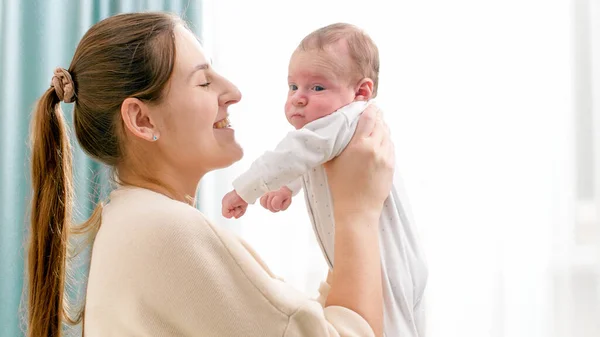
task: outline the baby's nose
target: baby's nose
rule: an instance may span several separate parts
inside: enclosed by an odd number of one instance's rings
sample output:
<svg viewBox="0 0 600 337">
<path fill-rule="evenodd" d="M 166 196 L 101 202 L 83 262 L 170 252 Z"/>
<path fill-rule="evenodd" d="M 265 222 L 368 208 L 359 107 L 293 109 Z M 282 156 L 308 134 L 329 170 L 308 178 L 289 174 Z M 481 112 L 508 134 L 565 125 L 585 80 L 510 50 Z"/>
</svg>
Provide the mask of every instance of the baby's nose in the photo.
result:
<svg viewBox="0 0 600 337">
<path fill-rule="evenodd" d="M 307 101 L 306 97 L 302 96 L 296 96 L 293 101 L 294 105 L 299 106 L 305 106 L 307 102 Z"/>
</svg>

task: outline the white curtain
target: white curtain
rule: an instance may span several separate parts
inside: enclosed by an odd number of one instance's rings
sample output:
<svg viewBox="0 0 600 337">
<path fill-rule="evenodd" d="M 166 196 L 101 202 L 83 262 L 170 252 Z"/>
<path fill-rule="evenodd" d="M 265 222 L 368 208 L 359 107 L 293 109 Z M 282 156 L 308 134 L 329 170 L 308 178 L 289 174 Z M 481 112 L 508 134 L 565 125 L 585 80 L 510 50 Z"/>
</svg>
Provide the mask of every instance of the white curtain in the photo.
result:
<svg viewBox="0 0 600 337">
<path fill-rule="evenodd" d="M 271 149 L 289 129 L 283 111 L 287 88 L 286 77 L 289 57 L 303 36 L 320 27 L 338 21 L 351 22 L 365 29 L 379 46 L 381 58 L 379 105 L 384 109 L 397 149 L 397 163 L 403 176 L 428 259 L 430 277 L 427 289 L 427 336 L 434 337 L 470 336 L 545 337 L 597 337 L 600 295 L 591 278 L 589 287 L 573 290 L 579 275 L 573 272 L 573 255 L 580 256 L 594 272 L 600 271 L 600 253 L 593 249 L 573 251 L 578 205 L 577 190 L 577 102 L 578 28 L 575 24 L 576 1 L 560 0 L 350 1 L 316 0 L 296 1 L 205 1 L 203 40 L 217 70 L 238 85 L 244 96 L 240 103 L 231 108 L 231 120 L 246 157 L 231 168 L 210 175 L 202 184 L 202 209 L 220 225 L 233 229 L 250 242 L 275 272 L 312 295 L 327 271 L 312 232 L 301 194 L 286 213 L 272 214 L 255 204 L 241 220 L 226 220 L 220 216 L 220 199 L 231 187 L 231 181 L 266 149 Z"/>
</svg>

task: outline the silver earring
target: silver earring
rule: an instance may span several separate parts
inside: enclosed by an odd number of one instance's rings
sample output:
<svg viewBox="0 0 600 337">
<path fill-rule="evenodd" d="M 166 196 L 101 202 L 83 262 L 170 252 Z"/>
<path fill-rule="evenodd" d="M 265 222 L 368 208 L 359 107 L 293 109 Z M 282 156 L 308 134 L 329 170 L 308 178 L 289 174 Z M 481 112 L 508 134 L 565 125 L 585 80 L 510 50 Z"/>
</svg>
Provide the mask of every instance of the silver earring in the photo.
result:
<svg viewBox="0 0 600 337">
<path fill-rule="evenodd" d="M 153 139 L 152 137 L 153 141 L 157 141 L 158 139 L 159 138 L 155 135 L 153 135 Z"/>
</svg>

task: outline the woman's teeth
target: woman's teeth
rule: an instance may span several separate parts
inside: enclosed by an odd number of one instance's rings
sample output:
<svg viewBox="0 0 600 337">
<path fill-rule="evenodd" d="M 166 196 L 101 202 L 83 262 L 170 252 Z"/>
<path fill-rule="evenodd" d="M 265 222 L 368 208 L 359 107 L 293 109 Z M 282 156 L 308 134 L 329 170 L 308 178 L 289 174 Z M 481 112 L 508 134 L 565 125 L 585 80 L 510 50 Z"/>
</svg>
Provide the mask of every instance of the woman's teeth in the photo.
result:
<svg viewBox="0 0 600 337">
<path fill-rule="evenodd" d="M 228 118 L 225 118 L 213 124 L 213 128 L 218 129 L 219 129 L 231 126 Z"/>
</svg>

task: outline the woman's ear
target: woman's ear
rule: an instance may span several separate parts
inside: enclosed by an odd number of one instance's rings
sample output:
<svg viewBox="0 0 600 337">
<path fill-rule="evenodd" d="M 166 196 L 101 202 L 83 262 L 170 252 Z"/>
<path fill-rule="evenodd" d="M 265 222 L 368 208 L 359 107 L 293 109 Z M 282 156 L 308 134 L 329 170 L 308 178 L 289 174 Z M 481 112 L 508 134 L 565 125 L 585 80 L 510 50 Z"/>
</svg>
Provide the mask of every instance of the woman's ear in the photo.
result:
<svg viewBox="0 0 600 337">
<path fill-rule="evenodd" d="M 156 141 L 159 136 L 158 130 L 150 115 L 148 107 L 144 102 L 136 98 L 129 97 L 124 100 L 121 106 L 121 114 L 125 127 L 135 136 L 148 141 Z"/>
<path fill-rule="evenodd" d="M 374 83 L 372 82 L 374 81 L 369 78 L 364 78 L 356 85 L 355 94 L 355 100 L 366 100 L 364 101 L 371 99 L 373 92 Z"/>
</svg>

